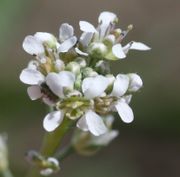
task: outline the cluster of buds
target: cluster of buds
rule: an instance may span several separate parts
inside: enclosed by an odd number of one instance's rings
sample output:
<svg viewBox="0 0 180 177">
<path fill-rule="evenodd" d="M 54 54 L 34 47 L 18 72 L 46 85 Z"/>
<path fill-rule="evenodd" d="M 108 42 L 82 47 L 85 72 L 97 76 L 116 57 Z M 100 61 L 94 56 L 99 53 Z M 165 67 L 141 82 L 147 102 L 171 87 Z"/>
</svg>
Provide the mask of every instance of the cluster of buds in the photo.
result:
<svg viewBox="0 0 180 177">
<path fill-rule="evenodd" d="M 60 162 L 56 159 L 52 157 L 50 157 L 46 158 L 37 152 L 35 151 L 29 151 L 28 153 L 27 151 L 26 157 L 29 162 L 34 165 L 40 169 L 40 174 L 44 176 L 48 176 L 54 173 L 55 173 L 60 170 L 59 163 Z"/>
<path fill-rule="evenodd" d="M 61 127 L 61 123 L 66 119 L 74 121 L 78 129 L 76 138 L 73 143 L 76 149 L 82 149 L 81 142 L 87 141 L 83 147 L 91 145 L 98 145 L 102 146 L 106 145 L 117 136 L 118 132 L 113 130 L 111 125 L 113 121 L 109 123 L 109 118 L 115 111 L 126 124 L 132 122 L 134 118 L 133 111 L 129 105 L 133 93 L 138 91 L 143 85 L 140 76 L 135 73 L 113 75 L 110 71 L 109 63 L 125 59 L 130 50 L 138 50 L 143 51 L 151 49 L 143 43 L 132 41 L 123 47 L 121 43 L 130 30 L 134 27 L 130 24 L 127 29 L 123 30 L 115 27 L 118 21 L 117 17 L 114 13 L 108 12 L 102 12 L 98 19 L 98 26 L 96 27 L 85 21 L 79 21 L 80 29 L 83 32 L 79 39 L 74 35 L 74 30 L 72 26 L 66 23 L 61 25 L 59 31 L 59 37 L 57 38 L 52 34 L 44 32 L 38 32 L 25 38 L 23 42 L 23 49 L 35 58 L 29 62 L 27 67 L 20 73 L 20 80 L 24 83 L 29 85 L 27 91 L 31 100 L 41 99 L 44 103 L 53 108 L 53 111 L 46 115 L 43 122 L 43 126 L 46 131 L 52 132 Z"/>
</svg>

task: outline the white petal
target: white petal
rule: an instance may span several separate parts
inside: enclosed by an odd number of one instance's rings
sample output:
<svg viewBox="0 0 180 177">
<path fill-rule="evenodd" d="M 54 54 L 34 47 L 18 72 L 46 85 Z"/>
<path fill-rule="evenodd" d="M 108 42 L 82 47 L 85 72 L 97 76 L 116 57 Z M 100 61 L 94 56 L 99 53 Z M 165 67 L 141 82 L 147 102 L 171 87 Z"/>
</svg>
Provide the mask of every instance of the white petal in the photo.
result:
<svg viewBox="0 0 180 177">
<path fill-rule="evenodd" d="M 78 39 L 74 36 L 75 37 L 72 37 L 66 40 L 62 43 L 60 45 L 58 49 L 58 52 L 62 52 L 63 53 L 67 52 L 76 44 L 77 40 Z"/>
<path fill-rule="evenodd" d="M 56 158 L 50 157 L 48 157 L 47 161 L 53 163 L 57 168 L 59 166 L 59 162 Z"/>
<path fill-rule="evenodd" d="M 54 42 L 55 43 L 56 42 L 56 38 L 51 34 L 46 32 L 36 32 L 34 36 L 36 38 L 43 43 L 44 42 Z"/>
<path fill-rule="evenodd" d="M 88 22 L 84 21 L 81 21 L 79 22 L 80 30 L 84 32 L 93 33 L 97 32 L 97 31 L 93 25 Z"/>
<path fill-rule="evenodd" d="M 89 130 L 87 125 L 85 117 L 83 115 L 83 117 L 79 119 L 76 125 L 77 127 L 84 131 L 88 131 Z"/>
<path fill-rule="evenodd" d="M 144 44 L 140 42 L 132 42 L 132 44 L 130 48 L 130 49 L 137 50 L 141 50 L 144 51 L 152 49 L 151 48 Z"/>
<path fill-rule="evenodd" d="M 122 120 L 126 123 L 131 123 L 134 119 L 133 111 L 132 110 L 127 103 L 123 101 L 119 101 L 117 104 L 116 106 L 115 104 L 116 110 L 117 108 L 118 113 Z"/>
<path fill-rule="evenodd" d="M 41 90 L 40 86 L 36 85 L 34 86 L 32 86 L 28 87 L 27 91 L 29 96 L 31 100 L 35 100 L 41 98 L 42 96 Z"/>
<path fill-rule="evenodd" d="M 111 131 L 110 131 L 100 136 L 96 137 L 93 138 L 91 142 L 91 144 L 99 146 L 106 146 L 114 139 L 118 136 L 119 132 L 117 130 L 113 130 Z"/>
<path fill-rule="evenodd" d="M 99 15 L 98 22 L 101 23 L 106 24 L 110 24 L 110 23 L 115 21 L 117 18 L 116 14 L 115 14 L 111 12 L 103 11 L 105 12 L 103 12 Z"/>
<path fill-rule="evenodd" d="M 93 37 L 93 33 L 88 33 L 84 32 L 81 36 L 80 39 L 80 43 L 84 46 L 82 47 L 87 47 L 88 46 L 90 42 Z"/>
<path fill-rule="evenodd" d="M 126 56 L 121 45 L 122 44 L 117 44 L 112 47 L 112 51 L 115 56 L 120 59 L 124 59 Z"/>
<path fill-rule="evenodd" d="M 114 82 L 113 89 L 111 95 L 119 97 L 119 96 L 123 96 L 126 92 L 128 90 L 129 84 L 129 77 L 126 75 L 122 74 L 118 74 Z"/>
<path fill-rule="evenodd" d="M 66 23 L 65 23 L 63 24 L 62 24 L 59 30 L 59 38 L 61 42 L 63 42 L 68 39 L 72 37 L 73 37 L 74 33 L 74 30 L 72 26 Z"/>
<path fill-rule="evenodd" d="M 39 40 L 33 36 L 30 35 L 26 37 L 23 42 L 23 49 L 28 53 L 32 55 L 38 55 L 44 53 L 44 48 L 40 40 Z"/>
<path fill-rule="evenodd" d="M 90 110 L 91 111 L 88 111 L 85 115 L 87 125 L 89 130 L 93 135 L 98 136 L 103 134 L 107 132 L 107 128 L 104 123 L 101 117 L 94 112 Z"/>
<path fill-rule="evenodd" d="M 99 75 L 98 76 L 85 78 L 83 81 L 82 86 L 82 90 L 86 98 L 91 99 L 96 97 L 102 95 L 104 91 L 105 91 L 109 84 L 109 80 L 106 77 Z"/>
<path fill-rule="evenodd" d="M 143 82 L 140 76 L 134 73 L 132 73 L 128 75 L 130 79 L 130 83 L 129 88 L 128 90 L 132 92 L 136 92 L 137 91 L 143 86 Z"/>
<path fill-rule="evenodd" d="M 128 105 L 130 103 L 132 99 L 132 95 L 126 95 L 122 97 L 125 101 Z"/>
<path fill-rule="evenodd" d="M 46 105 L 51 106 L 55 106 L 55 102 L 54 102 L 50 99 L 47 97 L 42 97 L 42 100 Z"/>
<path fill-rule="evenodd" d="M 40 170 L 40 174 L 43 176 L 48 176 L 54 173 L 54 170 L 51 168 L 47 168 Z"/>
<path fill-rule="evenodd" d="M 71 88 L 73 87 L 75 81 L 75 77 L 74 73 L 67 71 L 63 71 L 58 74 L 60 83 L 61 83 L 62 87 L 66 87 Z"/>
<path fill-rule="evenodd" d="M 46 78 L 46 82 L 49 87 L 52 91 L 53 93 L 60 97 L 64 96 L 63 95 L 63 88 L 65 87 L 72 88 L 74 84 L 75 80 L 75 78 L 74 74 L 68 71 L 63 71 L 58 74 L 56 73 L 49 73 L 47 77 Z"/>
<path fill-rule="evenodd" d="M 88 53 L 83 52 L 79 49 L 76 47 L 75 50 L 78 54 L 84 56 L 88 56 Z"/>
<path fill-rule="evenodd" d="M 28 64 L 27 68 L 34 70 L 37 70 L 39 65 L 38 61 L 36 60 L 31 60 Z"/>
<path fill-rule="evenodd" d="M 140 42 L 135 42 L 133 41 L 127 44 L 127 45 L 123 47 L 124 52 L 127 54 L 129 50 L 137 50 L 144 51 L 152 49 L 151 48 L 144 44 Z"/>
<path fill-rule="evenodd" d="M 43 122 L 43 126 L 46 131 L 51 132 L 55 130 L 62 122 L 63 120 L 63 116 L 64 116 L 62 112 L 60 111 L 56 111 L 52 112 L 46 115 L 46 117 L 45 117 Z"/>
<path fill-rule="evenodd" d="M 20 79 L 23 83 L 31 85 L 37 85 L 43 82 L 45 78 L 44 75 L 39 72 L 39 71 L 27 68 L 23 70 L 20 75 Z"/>
</svg>

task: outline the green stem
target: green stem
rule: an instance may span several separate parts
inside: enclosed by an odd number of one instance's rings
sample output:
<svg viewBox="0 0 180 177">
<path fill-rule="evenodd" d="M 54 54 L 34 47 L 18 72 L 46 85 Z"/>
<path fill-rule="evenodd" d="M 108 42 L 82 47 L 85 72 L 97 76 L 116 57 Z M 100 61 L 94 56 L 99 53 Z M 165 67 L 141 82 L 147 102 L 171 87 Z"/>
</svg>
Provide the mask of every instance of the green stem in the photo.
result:
<svg viewBox="0 0 180 177">
<path fill-rule="evenodd" d="M 56 158 L 61 162 L 67 157 L 75 152 L 74 149 L 75 148 L 71 145 L 68 146 L 61 151 L 56 155 Z"/>
<path fill-rule="evenodd" d="M 3 171 L 2 170 L 1 175 L 3 177 L 13 177 L 13 176 L 10 170 L 8 169 Z"/>
<path fill-rule="evenodd" d="M 67 131 L 71 129 L 71 128 L 74 123 L 75 122 L 65 117 L 63 121 L 59 127 L 54 131 L 49 133 L 46 133 L 44 139 L 40 152 L 44 157 L 47 157 L 54 156 L 55 153 L 57 149 L 58 149 L 62 142 L 62 140 L 64 136 L 67 132 Z M 39 170 L 35 169 L 37 168 L 32 168 L 27 176 L 28 177 L 41 177 L 40 173 L 39 175 Z"/>
<path fill-rule="evenodd" d="M 56 151 L 60 145 L 64 136 L 66 133 L 71 127 L 74 122 L 71 120 L 67 118 L 64 118 L 64 120 L 60 126 L 54 131 L 50 133 L 47 133 L 44 138 L 43 144 L 41 148 L 41 155 L 46 156 L 44 157 L 53 156 Z"/>
</svg>

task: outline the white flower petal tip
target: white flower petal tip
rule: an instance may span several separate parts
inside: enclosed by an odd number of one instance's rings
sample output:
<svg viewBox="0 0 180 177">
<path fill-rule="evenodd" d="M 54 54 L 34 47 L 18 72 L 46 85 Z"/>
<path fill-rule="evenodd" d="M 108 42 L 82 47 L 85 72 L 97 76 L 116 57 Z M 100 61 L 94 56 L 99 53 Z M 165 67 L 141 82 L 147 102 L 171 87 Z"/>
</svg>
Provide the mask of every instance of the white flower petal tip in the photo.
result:
<svg viewBox="0 0 180 177">
<path fill-rule="evenodd" d="M 115 56 L 116 57 L 120 59 L 122 59 L 126 58 L 126 56 L 124 52 L 121 44 L 117 44 L 112 47 L 112 52 Z"/>
<path fill-rule="evenodd" d="M 106 78 L 106 77 L 99 75 L 98 76 L 85 78 L 83 81 L 82 86 L 82 90 L 86 98 L 91 99 L 96 97 L 102 95 L 104 91 L 105 91 L 109 84 L 109 79 Z"/>
<path fill-rule="evenodd" d="M 63 119 L 63 113 L 60 111 L 56 111 L 52 112 L 45 116 L 47 117 L 44 118 L 43 125 L 44 129 L 48 132 L 52 132 L 53 131 L 62 123 Z"/>
<path fill-rule="evenodd" d="M 119 97 L 119 96 L 123 96 L 126 92 L 128 90 L 129 84 L 129 77 L 126 75 L 122 74 L 118 74 L 116 77 L 115 81 L 114 82 L 113 89 L 111 95 Z"/>
<path fill-rule="evenodd" d="M 142 51 L 151 50 L 151 48 L 143 43 L 139 42 L 137 42 L 133 41 L 130 45 L 131 45 L 130 48 L 132 50 L 138 50 Z"/>
<path fill-rule="evenodd" d="M 61 42 L 63 42 L 68 39 L 72 37 L 73 37 L 74 33 L 74 30 L 72 26 L 67 23 L 65 23 L 61 25 L 59 31 L 59 38 Z"/>
<path fill-rule="evenodd" d="M 86 121 L 89 131 L 95 136 L 99 136 L 105 134 L 108 130 L 103 121 L 101 117 L 94 112 L 92 111 L 88 111 L 85 116 Z"/>
<path fill-rule="evenodd" d="M 66 40 L 62 43 L 60 45 L 58 49 L 58 52 L 61 53 L 65 53 L 69 51 L 76 43 L 77 42 L 77 38 L 74 36 Z"/>
<path fill-rule="evenodd" d="M 41 88 L 37 85 L 33 86 L 28 87 L 27 91 L 29 96 L 31 100 L 36 100 L 42 97 Z"/>
<path fill-rule="evenodd" d="M 111 12 L 105 11 L 100 14 L 98 19 L 99 23 L 108 24 L 113 22 L 117 20 L 117 18 L 116 14 L 115 14 Z"/>
<path fill-rule="evenodd" d="M 30 36 L 26 36 L 23 42 L 23 45 L 22 46 L 25 51 L 31 55 L 38 55 L 44 53 L 44 48 L 41 41 L 34 37 L 35 36 L 28 35 Z"/>
<path fill-rule="evenodd" d="M 48 168 L 41 170 L 40 173 L 42 176 L 48 176 L 52 175 L 54 171 L 52 170 L 54 169 Z"/>
<path fill-rule="evenodd" d="M 97 31 L 93 25 L 88 22 L 84 21 L 80 21 L 79 23 L 80 29 L 81 31 L 89 33 L 93 33 L 97 32 Z"/>
<path fill-rule="evenodd" d="M 112 130 L 100 136 L 96 137 L 92 139 L 92 144 L 98 145 L 99 146 L 106 146 L 112 141 L 119 135 L 119 132 L 116 130 Z"/>
<path fill-rule="evenodd" d="M 120 117 L 121 117 L 122 121 L 126 123 L 131 123 L 134 119 L 134 115 L 132 110 L 127 103 L 122 100 L 123 101 L 120 101 L 116 104 L 118 105 L 115 105 L 116 108 Z"/>
<path fill-rule="evenodd" d="M 75 50 L 78 54 L 84 56 L 88 56 L 88 53 L 83 52 L 78 48 L 76 46 Z"/>
<path fill-rule="evenodd" d="M 31 85 L 37 85 L 43 82 L 45 78 L 43 74 L 42 75 L 39 71 L 32 69 L 27 68 L 23 70 L 20 75 L 20 79 L 23 83 Z"/>
<path fill-rule="evenodd" d="M 55 37 L 51 34 L 46 32 L 36 32 L 34 36 L 36 38 L 42 42 L 49 42 L 53 41 L 54 42 L 55 41 Z"/>
<path fill-rule="evenodd" d="M 130 84 L 128 90 L 132 92 L 136 92 L 137 91 L 143 86 L 143 82 L 140 76 L 134 73 L 128 75 L 130 80 Z"/>
</svg>

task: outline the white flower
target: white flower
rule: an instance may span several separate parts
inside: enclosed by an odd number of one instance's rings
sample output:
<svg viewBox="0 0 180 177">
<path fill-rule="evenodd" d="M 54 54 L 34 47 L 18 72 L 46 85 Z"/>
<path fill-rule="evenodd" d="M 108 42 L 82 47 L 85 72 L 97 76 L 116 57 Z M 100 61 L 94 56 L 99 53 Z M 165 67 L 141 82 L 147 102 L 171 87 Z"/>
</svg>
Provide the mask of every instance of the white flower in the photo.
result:
<svg viewBox="0 0 180 177">
<path fill-rule="evenodd" d="M 83 47 L 83 51 L 79 50 L 77 50 L 77 53 L 81 55 L 88 56 L 87 52 L 84 52 L 84 50 L 87 50 L 87 48 L 93 38 L 92 42 L 96 43 L 98 42 L 103 44 L 104 41 L 108 41 L 108 42 L 112 48 L 112 52 L 110 49 L 110 52 L 106 54 L 104 51 L 104 56 L 106 59 L 113 60 L 122 59 L 126 58 L 126 54 L 127 54 L 129 50 L 138 50 L 142 51 L 149 50 L 151 49 L 146 45 L 142 43 L 133 41 L 129 43 L 126 46 L 122 47 L 121 43 L 120 45 L 121 40 L 119 41 L 115 34 L 110 34 L 111 31 L 119 31 L 118 34 L 119 38 L 123 37 L 119 35 L 124 32 L 118 29 L 114 29 L 114 25 L 117 20 L 117 16 L 113 13 L 109 12 L 102 12 L 99 17 L 98 19 L 99 25 L 96 29 L 93 25 L 88 22 L 84 21 L 80 21 L 79 24 L 80 28 L 83 33 L 80 39 L 80 43 L 81 43 Z M 129 29 L 123 33 L 127 34 L 129 30 Z M 91 50 L 88 52 L 92 53 L 93 51 Z"/>
<path fill-rule="evenodd" d="M 23 42 L 23 46 L 22 44 L 24 50 L 31 55 L 34 55 L 39 57 L 39 58 L 43 57 L 45 51 L 44 44 L 47 44 L 49 48 L 57 48 L 58 44 L 59 45 L 56 39 L 52 34 L 44 32 L 38 32 L 33 35 L 30 35 L 26 36 Z"/>
<path fill-rule="evenodd" d="M 77 127 L 85 131 L 90 131 L 93 135 L 98 136 L 105 133 L 107 129 L 101 117 L 93 111 L 90 109 L 91 110 L 87 110 L 83 117 L 81 117 L 77 123 Z M 99 75 L 94 77 L 89 77 L 83 80 L 82 87 L 82 93 L 83 91 L 85 97 L 89 99 L 93 99 L 94 98 L 102 95 L 108 86 L 110 80 L 103 76 Z M 62 97 L 63 87 L 65 86 L 72 87 L 74 83 L 74 74 L 73 76 L 71 72 L 65 71 L 63 71 L 58 74 L 52 73 L 51 73 L 47 76 L 46 80 L 47 84 L 53 92 L 55 94 L 61 97 Z M 50 113 L 45 117 L 43 125 L 46 130 L 49 131 L 54 131 L 62 122 L 64 114 L 62 109 L 54 112 Z"/>
<path fill-rule="evenodd" d="M 66 23 L 65 23 L 61 25 L 59 31 L 59 39 L 61 43 L 60 44 L 58 50 L 59 53 L 63 53 L 67 52 L 76 44 L 77 40 L 77 39 L 74 35 L 74 30 L 72 26 Z"/>
</svg>

